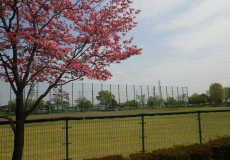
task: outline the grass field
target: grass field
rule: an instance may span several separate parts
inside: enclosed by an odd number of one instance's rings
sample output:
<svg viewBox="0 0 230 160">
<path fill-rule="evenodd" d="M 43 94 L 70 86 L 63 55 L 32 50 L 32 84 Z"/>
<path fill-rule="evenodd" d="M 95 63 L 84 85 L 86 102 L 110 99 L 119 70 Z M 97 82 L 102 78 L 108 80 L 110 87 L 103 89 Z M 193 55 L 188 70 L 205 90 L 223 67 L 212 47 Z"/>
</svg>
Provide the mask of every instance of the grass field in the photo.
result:
<svg viewBox="0 0 230 160">
<path fill-rule="evenodd" d="M 90 120 L 86 119 L 80 120 L 69 120 L 69 137 L 69 157 L 76 160 L 85 158 L 98 157 L 117 154 L 121 154 L 127 156 L 131 153 L 142 151 L 142 130 L 141 117 L 130 117 L 126 118 L 96 119 Z M 155 149 L 173 146 L 174 144 L 199 143 L 200 139 L 199 140 L 198 113 L 194 114 L 170 115 L 145 116 L 144 118 L 145 126 L 144 124 L 145 148 L 146 151 L 151 151 Z M 62 144 L 66 142 L 66 130 L 64 129 L 66 122 L 62 120 L 63 121 L 58 121 L 34 123 L 27 123 L 25 129 L 25 143 L 23 159 L 27 160 L 36 159 L 61 160 L 66 158 L 66 145 Z M 219 112 L 217 113 L 202 113 L 201 116 L 202 140 L 207 142 L 209 138 L 223 135 L 230 134 L 230 112 Z M 13 147 L 13 134 L 9 125 L 0 125 L 0 160 L 7 160 L 11 158 Z M 229 109 L 229 107 L 211 107 L 209 108 L 181 108 L 170 111 L 171 112 L 201 110 Z"/>
</svg>

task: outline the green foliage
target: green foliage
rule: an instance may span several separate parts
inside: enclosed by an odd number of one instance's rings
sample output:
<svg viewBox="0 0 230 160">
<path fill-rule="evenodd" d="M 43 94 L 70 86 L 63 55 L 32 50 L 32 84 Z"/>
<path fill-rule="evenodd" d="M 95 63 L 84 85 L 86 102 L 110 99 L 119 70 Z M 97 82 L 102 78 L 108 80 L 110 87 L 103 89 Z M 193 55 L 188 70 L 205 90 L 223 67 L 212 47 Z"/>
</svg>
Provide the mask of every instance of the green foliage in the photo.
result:
<svg viewBox="0 0 230 160">
<path fill-rule="evenodd" d="M 222 85 L 219 83 L 212 83 L 209 88 L 209 90 L 211 101 L 216 103 L 220 103 L 222 102 L 224 98 L 224 94 Z"/>
<path fill-rule="evenodd" d="M 45 109 L 48 110 L 49 110 L 50 107 L 50 110 L 54 110 L 55 109 L 55 105 L 50 101 L 46 101 L 45 104 Z"/>
<path fill-rule="evenodd" d="M 90 108 L 92 104 L 91 101 L 90 102 L 87 98 L 83 97 L 84 98 L 78 98 L 74 101 L 77 103 L 77 107 L 83 109 L 83 101 L 84 103 L 84 107 L 85 109 Z"/>
<path fill-rule="evenodd" d="M 121 106 L 125 106 L 126 107 L 127 106 L 131 108 L 132 106 L 134 109 L 136 103 L 136 108 L 140 107 L 139 106 L 139 103 L 138 102 L 134 102 L 134 100 L 130 100 L 132 101 L 128 101 L 128 103 L 126 102 L 121 103 Z"/>
<path fill-rule="evenodd" d="M 192 104 L 196 104 L 196 106 L 201 103 L 205 100 L 206 101 L 204 97 L 201 96 L 197 93 L 193 93 L 195 94 L 191 94 L 193 95 L 189 97 L 189 103 Z"/>
<path fill-rule="evenodd" d="M 11 104 L 11 111 L 12 109 L 12 111 L 16 110 L 16 100 L 13 100 L 9 101 L 8 102 L 8 107 L 10 107 Z M 11 103 L 10 105 L 10 101 Z"/>
<path fill-rule="evenodd" d="M 170 106 L 174 105 L 177 105 L 178 103 L 178 101 L 173 97 L 168 97 L 168 101 L 164 104 L 167 105 L 172 105 Z"/>
<path fill-rule="evenodd" d="M 135 95 L 137 96 L 137 100 L 139 101 L 140 105 L 145 105 L 146 103 L 146 95 L 145 94 L 141 95 L 137 95 L 139 94 Z"/>
<path fill-rule="evenodd" d="M 107 90 L 103 91 L 99 91 L 98 93 L 98 97 L 97 95 L 96 98 L 99 102 L 100 105 L 105 105 L 106 109 L 108 107 L 106 106 L 110 106 L 113 105 L 114 107 L 113 101 L 115 104 L 116 102 L 115 98 L 114 94 L 113 94 Z"/>
<path fill-rule="evenodd" d="M 223 90 L 225 102 L 229 102 L 228 101 L 230 97 L 230 87 L 224 87 Z"/>
</svg>

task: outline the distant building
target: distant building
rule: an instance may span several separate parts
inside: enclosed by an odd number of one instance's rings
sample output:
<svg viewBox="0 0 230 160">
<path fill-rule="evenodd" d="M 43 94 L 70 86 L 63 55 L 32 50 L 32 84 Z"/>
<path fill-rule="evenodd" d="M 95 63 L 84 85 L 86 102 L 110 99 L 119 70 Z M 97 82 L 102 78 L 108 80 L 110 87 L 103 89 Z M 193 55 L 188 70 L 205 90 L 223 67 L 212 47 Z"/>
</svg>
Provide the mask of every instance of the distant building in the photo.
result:
<svg viewBox="0 0 230 160">
<path fill-rule="evenodd" d="M 4 106 L 0 106 L 0 112 L 6 112 L 4 111 L 8 110 L 8 105 L 2 105 Z"/>
</svg>

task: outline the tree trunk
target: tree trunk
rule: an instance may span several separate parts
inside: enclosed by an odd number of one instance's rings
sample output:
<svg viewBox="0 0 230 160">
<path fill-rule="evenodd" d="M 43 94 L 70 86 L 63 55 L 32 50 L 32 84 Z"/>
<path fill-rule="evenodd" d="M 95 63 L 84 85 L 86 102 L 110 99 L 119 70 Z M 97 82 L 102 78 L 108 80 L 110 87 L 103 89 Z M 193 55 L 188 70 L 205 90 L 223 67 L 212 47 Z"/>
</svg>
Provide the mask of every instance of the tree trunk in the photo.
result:
<svg viewBox="0 0 230 160">
<path fill-rule="evenodd" d="M 22 158 L 23 153 L 24 141 L 24 120 L 22 121 L 20 121 L 16 123 L 16 128 L 14 136 L 14 148 L 12 160 L 21 160 Z"/>
<path fill-rule="evenodd" d="M 16 103 L 16 128 L 14 134 L 14 148 L 13 153 L 12 160 L 20 160 L 22 159 L 24 143 L 24 124 L 25 120 L 23 106 L 23 93 L 22 93 L 18 95 L 17 94 Z"/>
</svg>

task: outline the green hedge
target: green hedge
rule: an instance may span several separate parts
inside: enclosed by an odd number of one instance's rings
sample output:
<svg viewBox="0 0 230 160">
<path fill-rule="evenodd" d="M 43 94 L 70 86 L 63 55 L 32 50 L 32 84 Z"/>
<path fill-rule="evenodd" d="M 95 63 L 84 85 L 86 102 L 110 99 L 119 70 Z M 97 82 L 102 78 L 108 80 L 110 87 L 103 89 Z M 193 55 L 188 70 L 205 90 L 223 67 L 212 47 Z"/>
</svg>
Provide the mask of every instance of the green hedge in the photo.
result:
<svg viewBox="0 0 230 160">
<path fill-rule="evenodd" d="M 216 139 L 212 140 L 211 139 L 206 143 L 201 144 L 181 145 L 175 145 L 174 147 L 155 150 L 151 152 L 147 153 L 140 153 L 130 154 L 128 158 L 125 158 L 120 155 L 109 156 L 105 157 L 89 159 L 86 160 L 230 160 L 230 137 L 228 136 L 224 136 L 222 137 L 217 137 Z"/>
</svg>

